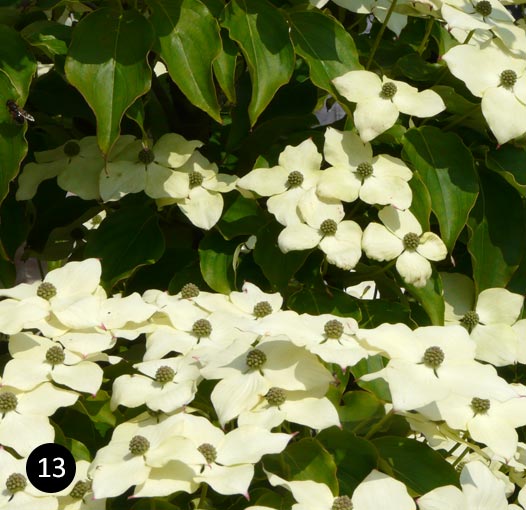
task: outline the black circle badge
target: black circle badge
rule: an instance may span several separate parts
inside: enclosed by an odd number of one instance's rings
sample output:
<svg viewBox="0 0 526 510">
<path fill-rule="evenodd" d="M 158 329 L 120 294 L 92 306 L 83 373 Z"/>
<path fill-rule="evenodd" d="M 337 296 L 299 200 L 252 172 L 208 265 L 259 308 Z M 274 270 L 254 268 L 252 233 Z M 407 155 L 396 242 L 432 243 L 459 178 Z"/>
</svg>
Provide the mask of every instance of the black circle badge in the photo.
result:
<svg viewBox="0 0 526 510">
<path fill-rule="evenodd" d="M 54 493 L 63 490 L 69 486 L 73 480 L 76 472 L 76 464 L 73 456 L 67 448 L 61 445 L 53 443 L 47 443 L 39 446 L 33 450 L 27 459 L 26 464 L 26 471 L 27 477 L 32 485 L 40 491 L 48 493 Z"/>
</svg>

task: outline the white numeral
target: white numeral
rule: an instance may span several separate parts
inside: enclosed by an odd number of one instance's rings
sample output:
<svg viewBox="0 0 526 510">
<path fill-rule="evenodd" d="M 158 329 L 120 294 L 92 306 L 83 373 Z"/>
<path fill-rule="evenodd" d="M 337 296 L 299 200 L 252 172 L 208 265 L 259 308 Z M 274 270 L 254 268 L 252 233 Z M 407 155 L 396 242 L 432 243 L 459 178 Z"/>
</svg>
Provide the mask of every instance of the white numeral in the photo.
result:
<svg viewBox="0 0 526 510">
<path fill-rule="evenodd" d="M 58 470 L 60 474 L 52 474 L 54 475 L 47 474 L 47 458 L 42 458 L 38 463 L 43 463 L 43 474 L 39 475 L 39 477 L 49 477 L 60 478 L 65 475 L 64 463 L 64 459 L 60 457 L 55 457 L 57 458 L 53 458 L 54 467 Z"/>
</svg>

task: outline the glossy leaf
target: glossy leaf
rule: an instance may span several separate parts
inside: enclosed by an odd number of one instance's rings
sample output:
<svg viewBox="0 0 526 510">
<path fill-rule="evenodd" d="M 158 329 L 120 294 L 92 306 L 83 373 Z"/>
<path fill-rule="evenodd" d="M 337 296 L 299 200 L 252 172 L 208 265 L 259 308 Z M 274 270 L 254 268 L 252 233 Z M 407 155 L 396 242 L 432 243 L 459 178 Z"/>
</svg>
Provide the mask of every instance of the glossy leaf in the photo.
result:
<svg viewBox="0 0 526 510">
<path fill-rule="evenodd" d="M 225 204 L 221 218 L 216 227 L 226 239 L 231 239 L 237 236 L 244 235 L 251 235 L 256 233 L 266 220 L 264 212 L 255 200 L 245 198 L 240 194 L 235 195 L 229 194 L 225 196 Z"/>
<path fill-rule="evenodd" d="M 153 42 L 153 32 L 149 23 L 143 16 L 134 10 L 120 11 L 109 8 L 101 8 L 82 19 L 74 29 L 72 41 L 65 66 L 65 70 L 68 81 L 79 90 L 95 114 L 97 121 L 97 134 L 99 146 L 104 154 L 108 154 L 120 133 L 120 123 L 125 112 L 138 98 L 149 90 L 151 85 L 151 71 L 147 62 L 147 56 Z"/>
<path fill-rule="evenodd" d="M 430 227 L 430 222 L 429 222 L 431 211 L 431 198 L 426 186 L 419 174 L 415 172 L 409 183 L 413 194 L 410 210 L 418 220 L 424 231 L 429 231 Z"/>
<path fill-rule="evenodd" d="M 267 106 L 278 89 L 290 80 L 294 67 L 294 50 L 289 35 L 289 28 L 280 11 L 266 0 L 231 0 L 225 10 L 225 19 L 223 24 L 229 31 L 230 38 L 237 42 L 247 63 L 252 83 L 252 95 L 248 110 L 251 126 L 255 124 L 259 116 Z"/>
<path fill-rule="evenodd" d="M 409 293 L 415 297 L 422 306 L 430 318 L 432 325 L 439 326 L 444 325 L 444 317 L 445 307 L 442 289 L 442 285 L 440 277 L 437 271 L 433 271 L 432 276 L 427 280 L 426 285 L 422 287 L 418 287 L 405 283 L 405 286 Z"/>
<path fill-rule="evenodd" d="M 340 96 L 332 84 L 332 80 L 350 71 L 362 69 L 358 56 L 358 52 L 351 36 L 337 20 L 330 16 L 318 11 L 290 12 L 291 33 L 296 53 L 304 59 L 309 66 L 311 79 L 314 84 L 328 92 L 335 97 Z"/>
<path fill-rule="evenodd" d="M 215 76 L 221 88 L 225 94 L 228 100 L 232 103 L 236 103 L 236 85 L 235 76 L 238 53 L 238 48 L 234 41 L 231 40 L 226 29 L 221 29 L 222 50 L 212 64 Z"/>
<path fill-rule="evenodd" d="M 175 82 L 191 103 L 208 113 L 216 122 L 221 122 L 221 118 L 212 73 L 212 63 L 221 51 L 221 42 L 218 24 L 205 4 L 198 0 L 147 0 L 152 12 L 150 20 L 155 30 L 160 48 L 160 55 L 166 65 L 171 78 Z"/>
<path fill-rule="evenodd" d="M 382 437 L 372 441 L 380 456 L 391 468 L 395 477 L 406 485 L 417 494 L 421 495 L 438 487 L 448 485 L 459 485 L 458 474 L 452 465 L 445 460 L 440 454 L 425 444 L 416 440 L 402 437 Z"/>
<path fill-rule="evenodd" d="M 21 35 L 26 39 L 28 43 L 42 51 L 49 57 L 52 58 L 56 55 L 66 55 L 70 43 L 72 28 L 65 25 L 49 20 L 39 20 L 27 26 L 21 31 Z"/>
<path fill-rule="evenodd" d="M 468 248 L 472 261 L 474 278 L 477 292 L 493 287 L 505 287 L 518 267 L 526 252 L 526 227 L 524 207 L 524 202 L 514 188 L 494 174 L 481 174 L 482 193 L 470 219 L 469 226 L 472 233 L 468 243 Z"/>
<path fill-rule="evenodd" d="M 437 217 L 439 223 L 441 236 L 450 253 L 458 237 L 465 225 L 470 211 L 475 203 L 478 192 L 478 182 L 472 155 L 459 136 L 453 133 L 445 133 L 435 127 L 424 127 L 410 130 L 406 133 L 402 155 L 418 172 L 430 194 L 432 210 Z"/>
<path fill-rule="evenodd" d="M 11 116 L 6 106 L 6 100 L 12 100 L 20 107 L 24 106 L 33 74 L 36 72 L 36 64 L 24 40 L 16 31 L 4 25 L 0 25 L 0 153 L 1 157 L 0 168 L 0 204 L 7 195 L 10 181 L 17 175 L 21 163 L 27 153 L 27 145 L 24 135 L 26 128 L 26 123 L 17 123 Z"/>
<path fill-rule="evenodd" d="M 116 282 L 131 275 L 136 268 L 156 261 L 162 256 L 164 249 L 164 239 L 158 224 L 158 218 L 154 209 L 149 204 L 138 204 L 132 200 L 105 218 L 97 230 L 92 231 L 85 250 L 85 258 L 94 257 L 101 259 L 102 267 L 102 280 L 108 283 L 109 287 L 113 286 Z"/>
<path fill-rule="evenodd" d="M 233 266 L 234 256 L 238 243 L 235 241 L 226 241 L 217 231 L 209 231 L 199 244 L 199 253 L 201 272 L 205 281 L 214 291 L 227 294 L 234 289 L 234 268 Z"/>
<path fill-rule="evenodd" d="M 488 167 L 502 177 L 519 192 L 522 197 L 526 197 L 526 173 L 524 170 L 526 167 L 526 153 L 523 149 L 508 144 L 496 150 L 490 150 L 486 155 L 486 163 Z"/>
</svg>

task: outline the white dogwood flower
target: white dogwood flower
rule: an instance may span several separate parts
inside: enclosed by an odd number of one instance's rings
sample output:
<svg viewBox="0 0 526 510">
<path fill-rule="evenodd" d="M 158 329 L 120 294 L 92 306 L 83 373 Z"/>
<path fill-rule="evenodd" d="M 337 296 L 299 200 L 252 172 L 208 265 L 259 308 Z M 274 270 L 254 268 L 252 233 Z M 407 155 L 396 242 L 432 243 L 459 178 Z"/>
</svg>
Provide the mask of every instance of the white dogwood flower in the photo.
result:
<svg viewBox="0 0 526 510">
<path fill-rule="evenodd" d="M 434 261 L 443 260 L 447 254 L 447 249 L 442 240 L 435 234 L 431 232 L 423 233 L 422 228 L 416 218 L 409 210 L 401 211 L 391 206 L 386 206 L 377 214 L 384 225 L 372 222 L 368 224 L 364 231 L 362 241 L 362 248 L 369 258 L 380 261 L 389 261 L 396 258 L 396 268 L 398 272 L 406 282 L 415 286 L 424 286 L 433 272 L 429 260 Z"/>
<path fill-rule="evenodd" d="M 389 79 L 385 76 L 381 78 L 373 72 L 363 70 L 349 71 L 344 75 L 333 80 L 335 86 L 339 93 L 349 101 L 357 104 L 354 114 L 354 121 L 363 142 L 367 142 L 373 139 L 394 125 L 400 113 L 406 114 L 418 117 L 430 117 L 436 115 L 445 109 L 445 104 L 437 93 L 431 90 L 426 90 L 422 92 L 404 82 Z"/>
</svg>

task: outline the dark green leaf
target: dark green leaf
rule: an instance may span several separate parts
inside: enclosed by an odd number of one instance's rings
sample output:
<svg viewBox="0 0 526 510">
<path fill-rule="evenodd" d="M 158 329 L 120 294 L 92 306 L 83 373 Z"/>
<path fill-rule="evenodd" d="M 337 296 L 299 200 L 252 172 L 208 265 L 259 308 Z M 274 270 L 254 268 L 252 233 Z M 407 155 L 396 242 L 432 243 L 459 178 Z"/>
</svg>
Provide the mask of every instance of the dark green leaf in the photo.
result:
<svg viewBox="0 0 526 510">
<path fill-rule="evenodd" d="M 451 252 L 458 237 L 465 225 L 470 211 L 475 203 L 478 192 L 478 182 L 472 155 L 459 136 L 453 133 L 445 133 L 435 127 L 425 127 L 412 129 L 406 132 L 402 155 L 418 172 L 429 192 L 433 211 L 439 221 L 441 236 L 449 251 Z"/>
<path fill-rule="evenodd" d="M 311 289 L 304 289 L 292 294 L 287 302 L 287 307 L 300 313 L 308 313 L 313 315 L 324 314 L 332 314 L 344 317 L 351 317 L 359 321 L 361 320 L 361 314 L 357 299 L 344 292 L 337 289 L 332 289 L 326 288 L 325 290 L 315 288 Z"/>
<path fill-rule="evenodd" d="M 292 37 L 297 54 L 304 58 L 309 66 L 311 79 L 314 84 L 327 91 L 336 98 L 340 96 L 332 84 L 332 80 L 350 71 L 362 69 L 353 39 L 340 23 L 332 17 L 319 11 L 312 10 L 305 12 L 291 12 L 290 16 L 292 32 Z"/>
<path fill-rule="evenodd" d="M 392 469 L 395 477 L 419 495 L 423 494 L 441 486 L 452 485 L 459 486 L 458 474 L 451 464 L 446 461 L 439 453 L 432 449 L 428 445 L 413 439 L 398 437 L 382 437 L 371 441 L 378 450 L 380 456 Z"/>
<path fill-rule="evenodd" d="M 199 248 L 200 265 L 203 278 L 210 288 L 217 292 L 226 294 L 235 289 L 234 278 L 234 270 L 233 266 L 234 256 L 238 243 L 235 241 L 226 241 L 217 231 L 210 231 L 205 236 L 200 243 Z"/>
<path fill-rule="evenodd" d="M 502 177 L 519 192 L 522 197 L 526 197 L 526 150 L 507 144 L 496 150 L 490 150 L 486 155 L 486 163 L 489 169 L 493 170 Z"/>
<path fill-rule="evenodd" d="M 225 29 L 221 29 L 222 50 L 214 61 L 213 66 L 214 73 L 219 84 L 228 99 L 231 103 L 236 103 L 236 88 L 235 75 L 238 52 L 238 48 L 234 41 L 232 41 L 228 35 L 228 33 Z"/>
<path fill-rule="evenodd" d="M 161 257 L 164 251 L 164 239 L 158 224 L 158 219 L 155 210 L 148 203 L 138 204 L 131 201 L 104 219 L 99 228 L 91 233 L 85 251 L 85 256 L 100 258 L 102 265 L 102 278 L 111 287 L 118 281 L 129 276 L 137 268 L 143 265 L 153 263 Z"/>
<path fill-rule="evenodd" d="M 149 90 L 151 85 L 151 73 L 146 57 L 153 43 L 153 31 L 148 21 L 138 11 L 128 10 L 123 12 L 109 8 L 100 8 L 82 19 L 74 29 L 72 42 L 65 66 L 65 70 L 68 81 L 80 91 L 94 112 L 97 119 L 97 134 L 99 146 L 104 154 L 108 154 L 119 135 L 121 120 L 125 112 L 138 98 Z"/>
<path fill-rule="evenodd" d="M 245 198 L 240 194 L 235 195 L 230 194 L 225 197 L 226 201 L 221 218 L 217 225 L 218 229 L 227 240 L 240 235 L 254 235 L 266 220 L 264 213 L 255 200 Z"/>
<path fill-rule="evenodd" d="M 444 326 L 444 317 L 445 307 L 442 289 L 442 285 L 440 277 L 437 271 L 434 270 L 432 276 L 427 280 L 426 285 L 422 287 L 418 287 L 405 283 L 406 288 L 420 303 L 428 315 L 433 325 L 440 326 Z"/>
<path fill-rule="evenodd" d="M 221 122 L 221 118 L 212 73 L 212 63 L 221 51 L 221 41 L 218 23 L 205 4 L 198 0 L 147 0 L 152 11 L 151 22 L 154 27 L 161 50 L 160 54 L 166 65 L 171 78 L 190 101 L 194 105 L 206 112 L 217 122 Z"/>
<path fill-rule="evenodd" d="M 225 10 L 225 19 L 223 24 L 229 31 L 230 38 L 238 43 L 247 63 L 252 83 L 252 97 L 248 108 L 251 126 L 255 124 L 259 116 L 270 102 L 278 89 L 290 80 L 294 67 L 294 50 L 289 35 L 289 28 L 280 11 L 271 4 L 265 0 L 231 0 Z"/>
<path fill-rule="evenodd" d="M 71 27 L 49 20 L 41 20 L 30 24 L 21 31 L 21 35 L 28 41 L 28 43 L 44 52 L 48 57 L 53 59 L 55 55 L 66 55 L 70 44 L 71 32 Z"/>
</svg>

